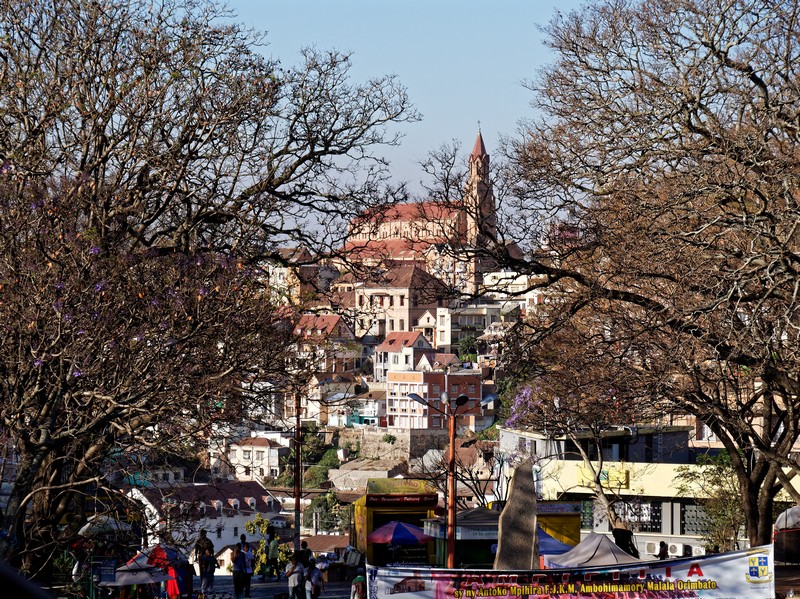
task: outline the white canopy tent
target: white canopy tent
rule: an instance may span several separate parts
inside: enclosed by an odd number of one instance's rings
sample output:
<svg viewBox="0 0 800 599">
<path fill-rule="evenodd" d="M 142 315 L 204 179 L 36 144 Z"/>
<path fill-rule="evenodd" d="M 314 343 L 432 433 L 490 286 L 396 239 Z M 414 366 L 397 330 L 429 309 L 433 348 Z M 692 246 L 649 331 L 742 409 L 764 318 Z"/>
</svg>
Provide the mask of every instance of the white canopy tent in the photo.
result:
<svg viewBox="0 0 800 599">
<path fill-rule="evenodd" d="M 543 555 L 544 564 L 546 568 L 562 568 L 585 567 L 638 563 L 642 561 L 621 549 L 607 536 L 595 533 L 591 533 L 571 550 L 560 555 L 548 554 Z"/>
</svg>

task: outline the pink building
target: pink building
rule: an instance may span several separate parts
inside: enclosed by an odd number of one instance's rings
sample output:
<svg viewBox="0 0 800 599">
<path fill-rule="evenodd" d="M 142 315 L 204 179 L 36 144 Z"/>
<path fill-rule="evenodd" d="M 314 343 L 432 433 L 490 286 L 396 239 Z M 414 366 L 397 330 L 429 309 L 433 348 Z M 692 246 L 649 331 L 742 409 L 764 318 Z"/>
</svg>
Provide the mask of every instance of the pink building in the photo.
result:
<svg viewBox="0 0 800 599">
<path fill-rule="evenodd" d="M 442 393 L 447 392 L 452 401 L 462 393 L 469 398 L 466 404 L 459 408 L 458 426 L 479 430 L 491 424 L 492 416 L 483 416 L 480 404 L 483 394 L 483 386 L 480 372 L 476 371 L 447 372 L 443 371 L 396 371 L 390 370 L 387 374 L 386 386 L 387 390 L 387 427 L 402 429 L 446 429 L 447 420 L 442 413 L 445 408 L 440 399 Z M 428 402 L 429 408 L 409 398 L 409 393 L 416 393 Z"/>
</svg>

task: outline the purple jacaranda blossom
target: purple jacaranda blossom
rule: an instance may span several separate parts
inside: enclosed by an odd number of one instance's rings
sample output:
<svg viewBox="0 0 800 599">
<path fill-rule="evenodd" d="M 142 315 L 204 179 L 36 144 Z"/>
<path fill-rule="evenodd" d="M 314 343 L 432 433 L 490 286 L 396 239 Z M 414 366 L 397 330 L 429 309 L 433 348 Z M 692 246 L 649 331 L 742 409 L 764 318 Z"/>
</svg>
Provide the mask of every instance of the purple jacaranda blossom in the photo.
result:
<svg viewBox="0 0 800 599">
<path fill-rule="evenodd" d="M 101 281 L 96 284 L 95 284 L 94 288 L 95 292 L 101 292 L 107 289 L 107 282 L 105 281 Z"/>
<path fill-rule="evenodd" d="M 82 377 L 83 376 L 83 372 L 79 369 L 78 370 L 77 368 L 72 371 L 72 376 L 76 378 Z"/>
<path fill-rule="evenodd" d="M 100 249 L 100 248 L 96 246 L 92 246 L 89 250 L 89 254 L 93 256 L 95 256 L 99 254 L 101 250 Z"/>
<path fill-rule="evenodd" d="M 36 358 L 33 363 L 35 367 L 40 367 L 44 364 L 44 360 L 40 359 L 42 358 Z"/>
</svg>

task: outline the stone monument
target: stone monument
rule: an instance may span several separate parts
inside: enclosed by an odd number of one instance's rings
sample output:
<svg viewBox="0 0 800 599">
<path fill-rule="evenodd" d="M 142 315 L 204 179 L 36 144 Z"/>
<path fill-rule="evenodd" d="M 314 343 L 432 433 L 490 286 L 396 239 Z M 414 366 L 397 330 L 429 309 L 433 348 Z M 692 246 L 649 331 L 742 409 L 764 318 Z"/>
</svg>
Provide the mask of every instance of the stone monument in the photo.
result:
<svg viewBox="0 0 800 599">
<path fill-rule="evenodd" d="M 539 568 L 538 546 L 536 533 L 537 521 L 537 500 L 531 459 L 528 459 L 517 466 L 511 480 L 508 500 L 500 516 L 499 527 L 498 547 L 494 563 L 494 570 L 530 570 Z"/>
</svg>

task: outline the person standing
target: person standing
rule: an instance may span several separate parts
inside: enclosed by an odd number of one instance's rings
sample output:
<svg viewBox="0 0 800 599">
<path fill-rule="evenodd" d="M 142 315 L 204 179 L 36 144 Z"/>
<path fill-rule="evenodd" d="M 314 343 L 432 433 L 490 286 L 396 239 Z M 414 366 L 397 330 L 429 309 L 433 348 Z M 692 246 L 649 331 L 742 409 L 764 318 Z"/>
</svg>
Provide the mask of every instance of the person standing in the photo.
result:
<svg viewBox="0 0 800 599">
<path fill-rule="evenodd" d="M 287 564 L 285 572 L 288 580 L 289 595 L 289 599 L 305 599 L 304 579 L 305 571 L 302 565 L 299 561 L 299 556 L 296 551 L 292 556 L 289 564 Z"/>
<path fill-rule="evenodd" d="M 244 599 L 244 592 L 246 572 L 246 565 L 245 558 L 241 543 L 237 543 L 234 549 L 232 564 L 232 572 L 234 591 L 234 599 Z"/>
<path fill-rule="evenodd" d="M 320 569 L 316 567 L 316 560 L 312 557 L 309 561 L 309 567 L 306 571 L 305 576 L 305 581 L 306 599 L 317 599 L 323 590 L 323 586 L 322 575 Z"/>
<path fill-rule="evenodd" d="M 245 598 L 251 598 L 251 584 L 253 575 L 254 555 L 248 542 L 244 542 L 242 548 L 245 559 L 245 568 L 244 591 Z"/>
<path fill-rule="evenodd" d="M 310 561 L 313 557 L 313 553 L 308 547 L 307 541 L 302 541 L 298 559 L 304 569 L 308 569 Z"/>
<path fill-rule="evenodd" d="M 200 559 L 199 565 L 201 584 L 201 592 L 204 597 L 208 597 L 213 590 L 215 573 L 217 562 L 210 549 L 206 548 L 204 555 Z"/>
<path fill-rule="evenodd" d="M 273 575 L 276 582 L 280 579 L 279 558 L 279 544 L 276 536 L 273 536 L 269 543 L 268 550 L 268 575 L 272 577 Z"/>
<path fill-rule="evenodd" d="M 668 559 L 668 547 L 666 541 L 660 541 L 659 550 L 656 556 L 659 560 L 664 560 Z"/>
<path fill-rule="evenodd" d="M 206 548 L 210 551 L 213 556 L 214 554 L 214 547 L 213 543 L 207 536 L 207 532 L 205 529 L 201 529 L 199 533 L 199 537 L 195 545 L 195 560 L 199 562 L 200 558 L 205 554 Z"/>
<path fill-rule="evenodd" d="M 365 568 L 358 568 L 356 577 L 352 580 L 350 599 L 367 599 L 367 585 L 365 575 Z"/>
</svg>

